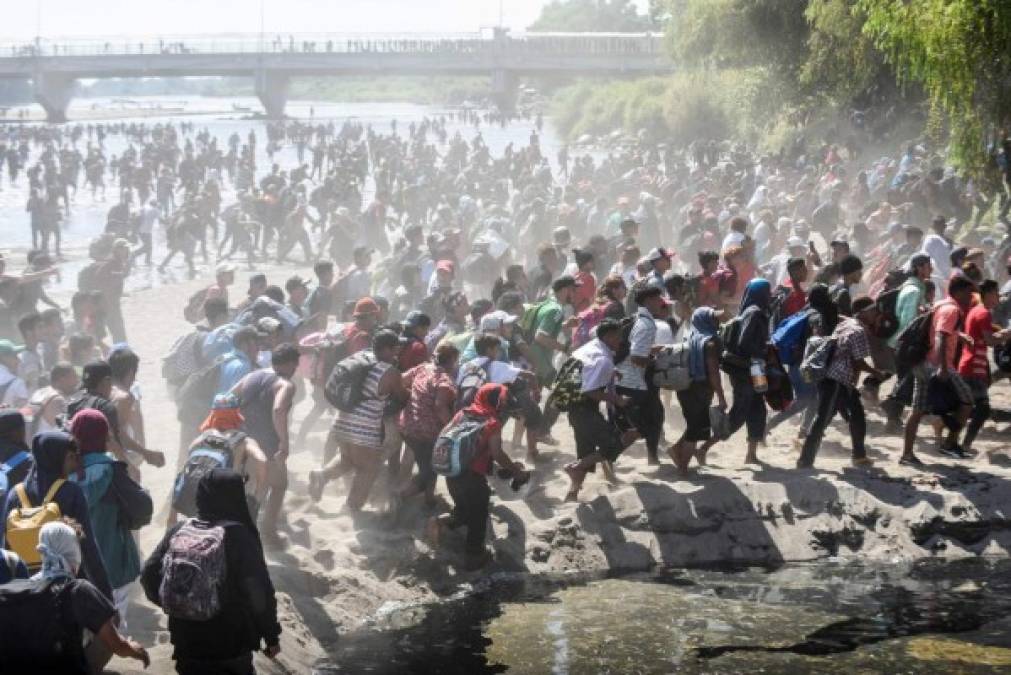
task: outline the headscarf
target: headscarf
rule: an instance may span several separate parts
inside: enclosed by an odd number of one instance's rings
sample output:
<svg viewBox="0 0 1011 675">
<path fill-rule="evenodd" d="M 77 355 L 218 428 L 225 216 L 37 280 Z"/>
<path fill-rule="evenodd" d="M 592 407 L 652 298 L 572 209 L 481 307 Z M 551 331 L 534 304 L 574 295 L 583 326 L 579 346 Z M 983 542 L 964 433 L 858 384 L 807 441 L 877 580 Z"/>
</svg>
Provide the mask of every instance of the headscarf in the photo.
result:
<svg viewBox="0 0 1011 675">
<path fill-rule="evenodd" d="M 109 428 L 108 421 L 103 413 L 95 409 L 81 409 L 72 419 L 70 423 L 70 430 L 82 454 L 99 453 L 106 453 Z"/>
<path fill-rule="evenodd" d="M 809 289 L 808 296 L 808 305 L 815 310 L 821 315 L 825 334 L 831 334 L 834 330 L 839 320 L 838 306 L 831 298 L 830 289 L 824 284 L 815 284 Z"/>
<path fill-rule="evenodd" d="M 701 381 L 707 379 L 707 373 L 705 359 L 705 348 L 707 343 L 716 336 L 719 329 L 719 324 L 715 310 L 710 307 L 698 307 L 691 316 L 691 325 L 687 335 L 689 350 L 689 372 L 693 381 Z"/>
<path fill-rule="evenodd" d="M 257 530 L 250 513 L 246 497 L 243 477 L 232 469 L 216 468 L 202 478 L 198 484 L 195 502 L 198 516 L 201 520 L 209 522 L 232 521 L 245 525 L 256 535 Z"/>
<path fill-rule="evenodd" d="M 220 431 L 228 431 L 240 429 L 245 421 L 241 413 L 239 398 L 230 392 L 215 397 L 210 413 L 199 428 L 200 433 L 213 429 Z"/>
<path fill-rule="evenodd" d="M 38 499 L 43 498 L 55 481 L 63 477 L 64 466 L 66 455 L 75 448 L 75 442 L 71 436 L 62 432 L 47 432 L 36 435 L 32 442 L 33 465 L 26 479 L 26 487 L 29 492 L 34 492 Z"/>
<path fill-rule="evenodd" d="M 42 567 L 37 576 L 47 580 L 52 580 L 64 578 L 74 579 L 81 565 L 82 559 L 80 544 L 76 533 L 73 528 L 62 522 L 57 521 L 47 523 L 40 529 L 38 549 L 42 558 Z"/>
<path fill-rule="evenodd" d="M 463 410 L 467 415 L 486 418 L 485 432 L 490 435 L 503 426 L 500 416 L 506 405 L 508 397 L 508 390 L 503 384 L 486 383 L 479 388 L 471 405 Z"/>
<path fill-rule="evenodd" d="M 746 286 L 743 294 L 739 312 L 743 314 L 745 310 L 750 307 L 755 306 L 764 311 L 768 309 L 771 301 L 771 284 L 766 280 L 762 278 L 756 278 L 749 281 Z"/>
</svg>

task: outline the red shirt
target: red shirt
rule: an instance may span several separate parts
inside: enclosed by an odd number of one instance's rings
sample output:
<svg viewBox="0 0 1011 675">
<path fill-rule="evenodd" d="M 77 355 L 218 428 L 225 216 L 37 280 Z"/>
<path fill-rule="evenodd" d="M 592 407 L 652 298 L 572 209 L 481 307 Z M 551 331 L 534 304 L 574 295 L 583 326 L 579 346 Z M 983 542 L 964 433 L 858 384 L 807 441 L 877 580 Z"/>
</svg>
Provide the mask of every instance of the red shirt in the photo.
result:
<svg viewBox="0 0 1011 675">
<path fill-rule="evenodd" d="M 981 304 L 970 310 L 966 318 L 964 330 L 974 341 L 974 345 L 971 349 L 967 347 L 963 348 L 958 366 L 958 372 L 962 377 L 989 381 L 989 370 L 988 347 L 984 340 L 984 335 L 993 331 L 993 322 L 990 310 Z"/>
<path fill-rule="evenodd" d="M 791 291 L 784 300 L 781 309 L 781 318 L 786 318 L 800 311 L 806 305 L 806 292 L 801 288 L 795 285 L 793 279 L 787 279 L 783 286 Z"/>
<path fill-rule="evenodd" d="M 429 358 L 429 353 L 424 341 L 416 339 L 412 339 L 409 345 L 402 348 L 399 355 L 398 368 L 402 373 L 416 366 L 426 362 Z"/>
<path fill-rule="evenodd" d="M 940 342 L 937 338 L 937 333 L 945 334 L 945 352 L 943 356 L 949 370 L 955 370 L 956 366 L 955 359 L 957 348 L 957 338 L 958 328 L 963 317 L 963 311 L 955 301 L 949 298 L 935 304 L 932 320 L 930 340 L 931 348 L 928 358 L 929 363 L 934 366 L 941 366 Z"/>
</svg>

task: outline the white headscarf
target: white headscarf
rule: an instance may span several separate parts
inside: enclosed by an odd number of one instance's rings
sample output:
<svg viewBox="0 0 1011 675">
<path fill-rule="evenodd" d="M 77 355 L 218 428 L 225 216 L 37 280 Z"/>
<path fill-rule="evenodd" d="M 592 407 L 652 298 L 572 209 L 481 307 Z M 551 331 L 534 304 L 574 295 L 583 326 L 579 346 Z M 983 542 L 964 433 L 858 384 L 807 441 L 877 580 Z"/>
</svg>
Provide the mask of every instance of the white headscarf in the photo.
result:
<svg viewBox="0 0 1011 675">
<path fill-rule="evenodd" d="M 74 578 L 81 564 L 81 551 L 76 532 L 67 524 L 60 522 L 51 522 L 44 525 L 40 530 L 38 550 L 42 555 L 42 569 L 38 575 L 45 579 Z"/>
</svg>

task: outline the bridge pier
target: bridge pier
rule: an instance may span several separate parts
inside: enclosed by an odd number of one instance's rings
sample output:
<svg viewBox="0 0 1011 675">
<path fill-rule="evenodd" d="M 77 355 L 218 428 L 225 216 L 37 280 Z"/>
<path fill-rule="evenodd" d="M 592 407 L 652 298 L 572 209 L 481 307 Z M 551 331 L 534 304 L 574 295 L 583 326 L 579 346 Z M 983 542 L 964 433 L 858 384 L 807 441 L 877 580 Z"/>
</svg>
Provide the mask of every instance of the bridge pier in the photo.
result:
<svg viewBox="0 0 1011 675">
<path fill-rule="evenodd" d="M 35 100 L 42 106 L 50 123 L 63 123 L 67 121 L 67 110 L 73 95 L 75 81 L 74 77 L 66 74 L 38 72 L 33 76 L 33 92 Z"/>
<path fill-rule="evenodd" d="M 514 112 L 518 96 L 518 91 L 519 79 L 516 73 L 505 69 L 493 70 L 491 86 L 493 100 L 501 112 L 508 114 Z"/>
<path fill-rule="evenodd" d="M 282 119 L 283 117 L 290 86 L 290 77 L 286 73 L 267 70 L 261 70 L 256 73 L 255 80 L 255 92 L 264 108 L 266 116 L 271 119 Z"/>
</svg>

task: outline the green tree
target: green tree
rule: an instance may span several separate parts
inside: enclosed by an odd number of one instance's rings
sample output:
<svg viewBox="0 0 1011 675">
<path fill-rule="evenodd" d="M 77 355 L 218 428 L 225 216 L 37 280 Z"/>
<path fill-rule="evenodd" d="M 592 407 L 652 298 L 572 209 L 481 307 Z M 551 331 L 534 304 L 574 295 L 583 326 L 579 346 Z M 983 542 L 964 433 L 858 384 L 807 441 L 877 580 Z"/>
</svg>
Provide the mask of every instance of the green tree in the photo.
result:
<svg viewBox="0 0 1011 675">
<path fill-rule="evenodd" d="M 952 158 L 966 168 L 978 171 L 988 163 L 987 143 L 993 139 L 999 127 L 1007 124 L 1011 110 L 1011 15 L 1011 4 L 1006 0 L 919 0 L 915 2 L 899 2 L 895 0 L 858 0 L 856 7 L 867 16 L 862 29 L 886 55 L 901 82 L 921 84 L 929 98 L 933 114 L 946 116 Z"/>
<path fill-rule="evenodd" d="M 553 0 L 542 8 L 541 14 L 535 22 L 528 27 L 529 31 L 552 32 L 642 32 L 650 29 L 650 17 L 640 14 L 632 0 Z"/>
</svg>

